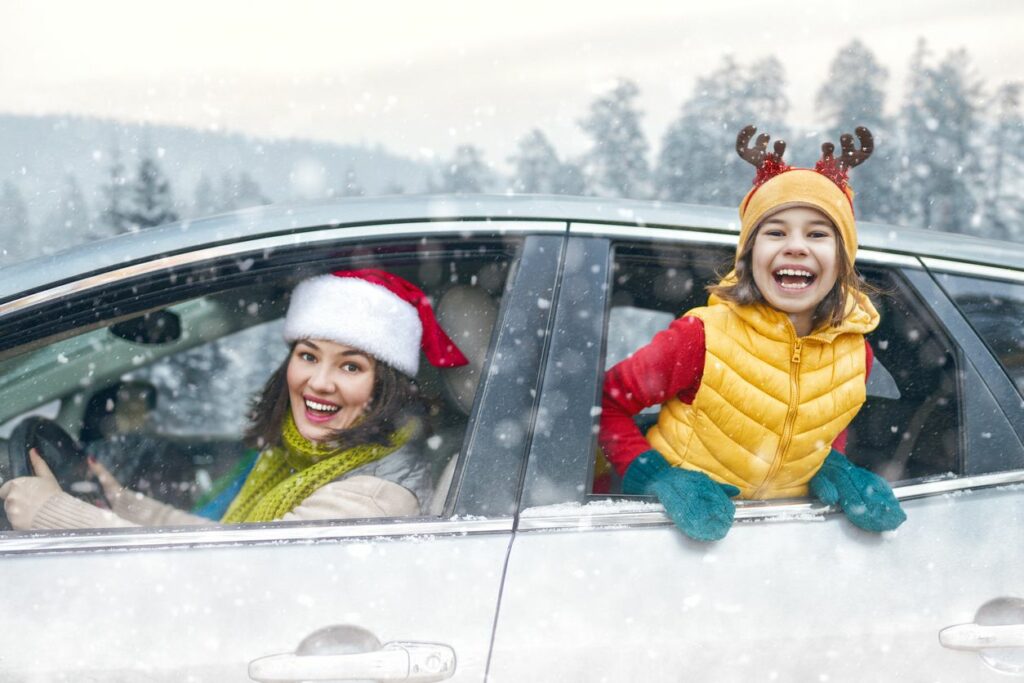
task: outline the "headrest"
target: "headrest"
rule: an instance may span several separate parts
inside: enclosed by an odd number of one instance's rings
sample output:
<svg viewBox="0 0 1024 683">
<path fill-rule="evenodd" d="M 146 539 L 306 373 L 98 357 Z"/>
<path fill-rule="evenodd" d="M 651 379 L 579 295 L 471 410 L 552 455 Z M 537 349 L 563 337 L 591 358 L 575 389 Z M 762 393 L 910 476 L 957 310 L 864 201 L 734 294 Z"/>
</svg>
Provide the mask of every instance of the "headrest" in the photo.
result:
<svg viewBox="0 0 1024 683">
<path fill-rule="evenodd" d="M 481 288 L 467 285 L 455 285 L 443 294 L 435 307 L 436 317 L 441 325 L 469 361 L 465 366 L 441 369 L 441 374 L 446 398 L 466 415 L 470 414 L 497 316 L 498 308 L 493 298 Z"/>
</svg>

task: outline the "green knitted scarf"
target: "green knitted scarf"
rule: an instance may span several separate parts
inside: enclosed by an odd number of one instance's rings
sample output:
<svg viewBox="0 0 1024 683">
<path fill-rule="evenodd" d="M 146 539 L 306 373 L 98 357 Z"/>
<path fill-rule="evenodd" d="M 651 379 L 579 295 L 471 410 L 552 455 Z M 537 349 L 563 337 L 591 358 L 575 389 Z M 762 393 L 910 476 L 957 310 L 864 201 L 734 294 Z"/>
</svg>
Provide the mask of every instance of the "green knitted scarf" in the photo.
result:
<svg viewBox="0 0 1024 683">
<path fill-rule="evenodd" d="M 388 445 L 374 444 L 363 444 L 339 451 L 331 446 L 308 441 L 299 432 L 289 410 L 282 429 L 282 446 L 267 449 L 261 455 L 222 519 L 221 523 L 263 522 L 279 519 L 292 510 L 315 491 L 353 469 L 377 460 L 395 451 L 407 442 L 417 427 L 414 419 L 391 435 Z"/>
</svg>

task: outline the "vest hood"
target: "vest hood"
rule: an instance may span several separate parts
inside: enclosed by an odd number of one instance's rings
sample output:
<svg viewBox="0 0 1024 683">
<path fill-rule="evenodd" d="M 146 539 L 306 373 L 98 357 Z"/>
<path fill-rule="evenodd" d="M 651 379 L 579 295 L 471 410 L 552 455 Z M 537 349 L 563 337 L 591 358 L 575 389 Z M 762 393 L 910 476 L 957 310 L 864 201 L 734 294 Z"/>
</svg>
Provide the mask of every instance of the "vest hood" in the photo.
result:
<svg viewBox="0 0 1024 683">
<path fill-rule="evenodd" d="M 722 299 L 714 294 L 710 294 L 708 305 L 720 304 L 729 307 L 743 320 L 764 336 L 781 341 L 788 341 L 796 336 L 792 323 L 785 313 L 765 304 L 742 305 Z M 877 328 L 880 321 L 880 316 L 868 297 L 861 292 L 850 292 L 847 297 L 846 315 L 840 325 L 836 327 L 828 325 L 815 329 L 809 336 L 828 342 L 833 342 L 838 335 L 850 333 L 865 335 Z"/>
</svg>

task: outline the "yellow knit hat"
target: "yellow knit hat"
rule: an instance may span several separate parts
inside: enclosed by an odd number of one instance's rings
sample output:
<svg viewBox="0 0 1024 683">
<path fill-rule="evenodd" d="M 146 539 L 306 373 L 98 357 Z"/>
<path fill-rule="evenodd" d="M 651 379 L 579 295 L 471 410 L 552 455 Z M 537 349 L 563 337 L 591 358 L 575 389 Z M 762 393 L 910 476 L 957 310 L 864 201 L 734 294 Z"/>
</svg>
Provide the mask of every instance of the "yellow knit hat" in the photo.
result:
<svg viewBox="0 0 1024 683">
<path fill-rule="evenodd" d="M 862 163 L 870 157 L 874 148 L 873 137 L 867 127 L 856 127 L 855 133 L 860 145 L 859 150 L 854 144 L 854 135 L 845 134 L 840 137 L 841 153 L 835 157 L 835 146 L 829 142 L 822 144 L 822 156 L 813 169 L 789 167 L 782 159 L 787 144 L 779 139 L 774 143 L 773 152 L 768 150 L 770 135 L 760 134 L 752 147 L 750 143 L 758 129 L 754 125 L 747 125 L 737 135 L 736 150 L 738 155 L 757 169 L 753 187 L 740 204 L 741 229 L 736 260 L 756 228 L 767 218 L 781 210 L 801 206 L 814 208 L 828 217 L 839 232 L 850 263 L 854 262 L 857 249 L 857 237 L 853 206 L 854 193 L 848 184 L 847 170 Z"/>
<path fill-rule="evenodd" d="M 737 256 L 756 228 L 766 219 L 781 210 L 799 206 L 811 207 L 820 211 L 830 219 L 842 237 L 844 247 L 850 263 L 854 262 L 857 249 L 857 237 L 853 206 L 854 193 L 848 186 L 842 189 L 830 178 L 816 170 L 803 168 L 788 168 L 759 185 L 755 185 L 746 195 L 740 205 L 741 228 Z"/>
</svg>

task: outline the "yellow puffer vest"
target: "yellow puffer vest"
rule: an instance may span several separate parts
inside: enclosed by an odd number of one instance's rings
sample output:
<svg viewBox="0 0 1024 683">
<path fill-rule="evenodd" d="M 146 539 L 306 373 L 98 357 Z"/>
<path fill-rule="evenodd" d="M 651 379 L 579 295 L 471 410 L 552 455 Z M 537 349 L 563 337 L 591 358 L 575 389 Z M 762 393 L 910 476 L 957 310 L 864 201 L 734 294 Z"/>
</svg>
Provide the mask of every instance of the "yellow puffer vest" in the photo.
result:
<svg viewBox="0 0 1024 683">
<path fill-rule="evenodd" d="M 830 451 L 831 444 L 857 413 L 866 398 L 864 334 L 876 328 L 880 317 L 866 296 L 851 296 L 846 309 L 850 312 L 839 327 L 820 328 L 808 336 L 799 338 L 786 314 L 763 305 L 742 306 L 711 297 L 708 306 L 686 312 L 704 321 L 706 349 L 703 379 L 690 406 L 675 398 L 662 405 L 658 423 L 647 432 L 648 441 L 673 465 L 705 472 L 715 480 L 740 487 L 742 498 L 776 498 L 807 495 L 807 484 Z"/>
</svg>

